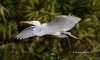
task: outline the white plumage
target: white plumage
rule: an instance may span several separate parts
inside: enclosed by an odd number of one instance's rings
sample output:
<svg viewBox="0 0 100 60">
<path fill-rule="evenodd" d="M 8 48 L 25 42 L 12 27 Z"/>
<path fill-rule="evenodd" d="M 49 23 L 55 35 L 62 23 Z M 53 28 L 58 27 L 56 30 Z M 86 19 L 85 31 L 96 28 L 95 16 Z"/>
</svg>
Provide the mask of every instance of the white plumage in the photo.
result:
<svg viewBox="0 0 100 60">
<path fill-rule="evenodd" d="M 67 15 L 62 15 L 58 16 L 53 20 L 49 23 L 45 23 L 41 25 L 39 21 L 35 21 L 27 22 L 27 23 L 35 25 L 36 26 L 32 26 L 27 28 L 21 32 L 15 37 L 18 39 L 23 39 L 34 36 L 38 36 L 49 35 L 55 35 L 59 37 L 63 37 L 61 38 L 67 37 L 66 34 L 70 35 L 71 36 L 72 36 L 71 33 L 65 31 L 67 31 L 74 27 L 74 26 L 77 22 L 81 20 L 81 18 L 70 15 L 66 16 Z"/>
</svg>

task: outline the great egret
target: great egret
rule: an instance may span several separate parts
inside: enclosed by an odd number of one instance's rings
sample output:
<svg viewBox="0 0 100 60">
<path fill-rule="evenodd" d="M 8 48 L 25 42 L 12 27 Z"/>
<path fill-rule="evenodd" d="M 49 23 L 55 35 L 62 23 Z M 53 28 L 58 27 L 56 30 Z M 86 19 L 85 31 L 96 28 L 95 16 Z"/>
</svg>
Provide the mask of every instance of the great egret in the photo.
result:
<svg viewBox="0 0 100 60">
<path fill-rule="evenodd" d="M 83 40 L 76 37 L 70 34 L 72 33 L 68 32 L 65 32 L 71 29 L 73 26 L 74 28 L 74 26 L 77 22 L 81 20 L 81 18 L 73 16 L 74 15 L 67 15 L 69 16 L 63 15 L 59 15 L 61 16 L 57 16 L 54 20 L 49 23 L 44 23 L 41 25 L 39 21 L 29 21 L 31 22 L 26 21 L 20 22 L 23 23 L 27 23 L 32 24 L 35 26 L 31 26 L 27 28 L 18 34 L 15 38 L 19 39 L 23 39 L 28 38 L 33 36 L 37 36 L 50 35 L 55 35 L 59 37 L 59 38 L 63 38 L 68 37 L 65 35 L 68 35 L 76 39 L 78 39 L 82 41 L 83 41 Z"/>
</svg>

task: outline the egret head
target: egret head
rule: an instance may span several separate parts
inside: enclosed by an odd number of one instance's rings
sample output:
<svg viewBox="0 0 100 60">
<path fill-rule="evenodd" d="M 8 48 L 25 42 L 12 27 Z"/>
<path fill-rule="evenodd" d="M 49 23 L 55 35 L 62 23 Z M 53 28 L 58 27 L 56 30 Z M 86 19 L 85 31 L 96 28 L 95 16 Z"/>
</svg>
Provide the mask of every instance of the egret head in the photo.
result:
<svg viewBox="0 0 100 60">
<path fill-rule="evenodd" d="M 39 21 L 22 21 L 19 23 L 24 24 L 22 23 L 31 24 L 36 26 L 40 26 L 41 25 Z"/>
</svg>

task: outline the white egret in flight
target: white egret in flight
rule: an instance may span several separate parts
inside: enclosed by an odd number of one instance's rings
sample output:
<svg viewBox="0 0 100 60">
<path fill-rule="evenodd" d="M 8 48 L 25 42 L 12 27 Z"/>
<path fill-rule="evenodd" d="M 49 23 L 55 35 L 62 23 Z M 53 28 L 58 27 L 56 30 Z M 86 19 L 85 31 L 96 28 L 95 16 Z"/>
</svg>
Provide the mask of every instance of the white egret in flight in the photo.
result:
<svg viewBox="0 0 100 60">
<path fill-rule="evenodd" d="M 38 21 L 33 21 L 27 22 L 29 21 L 24 21 L 21 23 L 27 23 L 32 24 L 35 26 L 31 26 L 27 28 L 18 34 L 15 38 L 19 39 L 23 39 L 28 38 L 33 36 L 37 36 L 50 35 L 55 35 L 61 38 L 64 38 L 68 36 L 66 35 L 68 35 L 76 39 L 78 39 L 82 41 L 83 41 L 83 40 L 76 37 L 70 34 L 72 33 L 66 31 L 68 31 L 69 30 L 74 27 L 74 26 L 77 22 L 81 20 L 81 18 L 70 15 L 66 16 L 67 15 L 62 15 L 58 16 L 49 23 L 44 23 L 41 25 L 42 24 Z"/>
</svg>

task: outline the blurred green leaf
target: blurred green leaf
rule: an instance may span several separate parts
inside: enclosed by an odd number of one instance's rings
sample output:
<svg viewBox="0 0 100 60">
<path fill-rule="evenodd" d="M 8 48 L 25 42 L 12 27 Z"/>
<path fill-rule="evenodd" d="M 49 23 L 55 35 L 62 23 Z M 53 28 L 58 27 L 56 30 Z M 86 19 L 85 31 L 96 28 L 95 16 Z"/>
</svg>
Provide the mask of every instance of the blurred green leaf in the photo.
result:
<svg viewBox="0 0 100 60">
<path fill-rule="evenodd" d="M 99 45 L 100 39 L 100 0 L 63 0 L 0 0 L 0 60 L 86 60 L 84 59 L 91 60 L 100 60 L 100 43 Z M 18 40 L 14 38 L 14 36 L 24 29 L 30 25 L 26 25 L 24 26 L 20 25 L 19 21 L 26 21 L 37 20 L 41 22 L 42 23 L 46 22 L 47 23 L 53 20 L 56 16 L 61 15 L 68 15 L 71 14 L 81 18 L 81 21 L 79 22 L 70 30 L 72 34 L 87 41 L 87 43 L 83 43 L 69 37 L 69 40 L 61 38 L 60 39 L 54 36 L 46 36 L 40 37 L 38 40 L 36 37 L 32 37 L 24 40 Z M 78 51 L 80 52 L 84 51 L 91 52 L 88 54 L 77 54 L 71 53 L 74 51 Z"/>
</svg>

